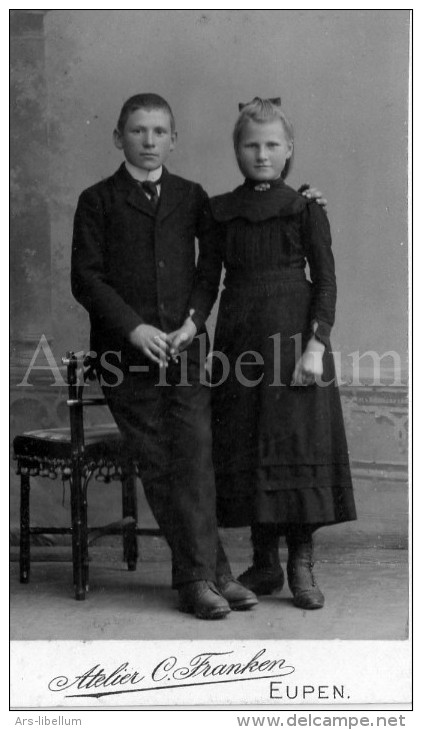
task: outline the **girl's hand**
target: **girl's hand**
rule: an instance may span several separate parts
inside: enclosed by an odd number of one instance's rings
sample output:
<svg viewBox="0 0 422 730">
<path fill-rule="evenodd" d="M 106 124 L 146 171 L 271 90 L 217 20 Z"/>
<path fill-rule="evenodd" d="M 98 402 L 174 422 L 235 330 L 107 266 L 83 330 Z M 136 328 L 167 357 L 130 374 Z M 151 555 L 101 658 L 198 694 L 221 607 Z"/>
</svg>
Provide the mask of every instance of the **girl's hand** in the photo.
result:
<svg viewBox="0 0 422 730">
<path fill-rule="evenodd" d="M 294 371 L 291 383 L 292 386 L 305 386 L 315 384 L 316 380 L 321 378 L 323 373 L 323 355 L 325 346 L 315 338 L 313 336 L 308 343 L 307 347 L 297 363 Z"/>
<path fill-rule="evenodd" d="M 168 344 L 168 335 L 152 325 L 142 324 L 136 327 L 129 335 L 129 340 L 133 346 L 141 350 L 144 355 L 161 367 L 166 367 L 169 359 Z"/>
<path fill-rule="evenodd" d="M 168 335 L 168 339 L 170 347 L 170 355 L 175 361 L 182 350 L 187 348 L 191 343 L 197 332 L 197 328 L 190 316 L 188 317 L 180 328 Z"/>
</svg>

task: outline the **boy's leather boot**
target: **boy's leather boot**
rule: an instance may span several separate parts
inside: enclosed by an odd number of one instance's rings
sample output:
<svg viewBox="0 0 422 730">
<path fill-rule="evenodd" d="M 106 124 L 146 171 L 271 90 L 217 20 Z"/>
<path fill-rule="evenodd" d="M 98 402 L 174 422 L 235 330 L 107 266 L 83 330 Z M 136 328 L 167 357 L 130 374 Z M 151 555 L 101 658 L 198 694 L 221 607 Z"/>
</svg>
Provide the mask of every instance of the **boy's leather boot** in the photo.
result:
<svg viewBox="0 0 422 730">
<path fill-rule="evenodd" d="M 198 618 L 208 620 L 223 619 L 230 611 L 230 607 L 228 603 L 217 589 L 214 583 L 206 580 L 198 580 L 181 585 L 178 590 L 179 594 L 179 610 L 186 613 L 192 613 Z"/>
<path fill-rule="evenodd" d="M 293 595 L 293 601 L 295 606 L 302 609 L 311 610 L 321 608 L 324 606 L 325 599 L 317 584 L 312 571 L 314 566 L 313 559 L 313 547 L 312 534 L 289 533 L 286 537 L 288 549 L 287 576 L 290 589 Z"/>
<path fill-rule="evenodd" d="M 231 610 L 243 611 L 248 610 L 259 603 L 254 592 L 235 580 L 231 572 L 230 566 L 223 547 L 220 540 L 218 540 L 217 555 L 217 565 L 216 569 L 217 577 L 217 587 L 219 592 L 228 603 Z"/>
<path fill-rule="evenodd" d="M 268 524 L 257 524 L 252 526 L 251 531 L 251 536 L 253 548 L 253 565 L 238 577 L 238 580 L 247 588 L 252 591 L 257 595 L 267 595 L 277 591 L 281 590 L 284 584 L 284 574 L 280 564 L 278 548 L 279 544 L 279 538 L 277 526 Z"/>
</svg>

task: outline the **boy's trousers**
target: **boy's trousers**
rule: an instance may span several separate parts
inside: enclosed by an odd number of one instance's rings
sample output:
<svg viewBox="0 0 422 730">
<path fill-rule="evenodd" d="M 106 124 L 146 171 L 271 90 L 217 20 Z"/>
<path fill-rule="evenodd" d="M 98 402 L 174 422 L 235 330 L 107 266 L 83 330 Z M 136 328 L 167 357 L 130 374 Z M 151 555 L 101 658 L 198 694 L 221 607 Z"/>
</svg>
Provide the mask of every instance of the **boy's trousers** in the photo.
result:
<svg viewBox="0 0 422 730">
<path fill-rule="evenodd" d="M 116 387 L 102 385 L 109 407 L 126 442 L 129 456 L 137 461 L 139 472 L 148 502 L 161 531 L 172 551 L 173 587 L 195 580 L 216 580 L 218 537 L 217 530 L 214 473 L 212 461 L 212 449 L 210 399 L 210 387 L 199 382 L 198 367 L 189 368 L 188 385 L 180 385 L 180 365 L 171 362 L 165 372 L 165 384 L 157 384 L 158 379 L 135 373 L 124 373 L 123 381 Z M 225 561 L 225 555 L 220 546 L 218 553 L 220 575 L 230 570 Z"/>
</svg>

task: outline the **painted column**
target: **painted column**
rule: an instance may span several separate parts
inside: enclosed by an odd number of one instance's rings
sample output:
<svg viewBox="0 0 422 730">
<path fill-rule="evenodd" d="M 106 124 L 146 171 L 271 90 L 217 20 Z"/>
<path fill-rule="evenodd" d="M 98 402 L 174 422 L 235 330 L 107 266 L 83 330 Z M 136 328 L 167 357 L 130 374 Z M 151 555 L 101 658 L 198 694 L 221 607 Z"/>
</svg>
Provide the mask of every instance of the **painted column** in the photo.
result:
<svg viewBox="0 0 422 730">
<path fill-rule="evenodd" d="M 52 337 L 51 312 L 51 258 L 48 178 L 48 113 L 44 61 L 44 17 L 47 10 L 11 10 L 11 236 L 10 247 L 11 269 L 11 329 L 12 431 L 50 425 L 45 396 L 51 393 L 51 371 L 34 370 L 29 381 L 33 386 L 19 387 L 42 335 L 50 344 Z M 47 365 L 41 353 L 39 363 Z"/>
</svg>

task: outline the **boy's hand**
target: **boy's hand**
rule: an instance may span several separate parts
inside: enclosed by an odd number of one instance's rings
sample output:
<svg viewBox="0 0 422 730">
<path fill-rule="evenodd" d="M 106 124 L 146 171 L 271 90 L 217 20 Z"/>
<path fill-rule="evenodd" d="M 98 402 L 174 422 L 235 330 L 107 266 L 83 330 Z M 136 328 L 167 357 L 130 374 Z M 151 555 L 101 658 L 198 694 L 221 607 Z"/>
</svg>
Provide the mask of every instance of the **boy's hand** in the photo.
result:
<svg viewBox="0 0 422 730">
<path fill-rule="evenodd" d="M 187 348 L 191 343 L 197 333 L 197 329 L 192 319 L 188 317 L 180 328 L 168 335 L 168 339 L 170 347 L 170 356 L 174 359 L 176 359 L 180 352 Z"/>
<path fill-rule="evenodd" d="M 133 346 L 141 350 L 148 358 L 162 367 L 166 366 L 169 359 L 168 344 L 168 335 L 152 325 L 142 324 L 136 327 L 129 335 L 129 340 Z"/>
<path fill-rule="evenodd" d="M 315 384 L 316 380 L 321 378 L 323 373 L 323 355 L 325 346 L 313 336 L 309 342 L 304 352 L 297 362 L 292 378 L 291 386 L 305 386 Z"/>
<path fill-rule="evenodd" d="M 314 200 L 326 211 L 327 209 L 327 200 L 323 196 L 323 195 L 320 191 L 306 183 L 301 186 L 297 191 L 309 199 Z"/>
</svg>

